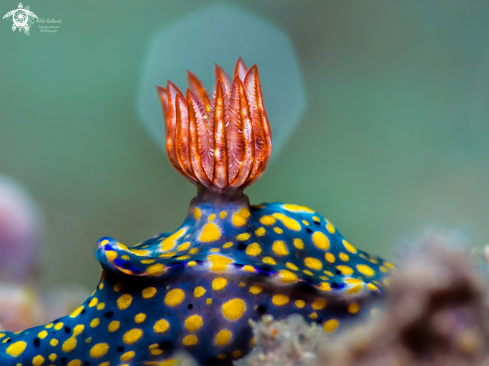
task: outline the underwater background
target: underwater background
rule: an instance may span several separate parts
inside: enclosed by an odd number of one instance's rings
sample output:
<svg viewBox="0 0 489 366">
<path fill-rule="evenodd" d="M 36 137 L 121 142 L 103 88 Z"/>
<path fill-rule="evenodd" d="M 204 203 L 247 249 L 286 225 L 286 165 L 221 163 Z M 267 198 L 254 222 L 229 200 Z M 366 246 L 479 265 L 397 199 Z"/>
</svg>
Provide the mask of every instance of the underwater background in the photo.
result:
<svg viewBox="0 0 489 366">
<path fill-rule="evenodd" d="M 489 21 L 489 2 L 477 1 L 344 2 L 324 1 L 218 1 L 70 2 L 48 1 L 24 3 L 39 17 L 61 19 L 59 32 L 52 34 L 40 33 L 34 24 L 30 35 L 11 31 L 12 21 L 3 19 L 0 23 L 0 173 L 20 183 L 35 204 L 40 226 L 40 250 L 32 251 L 39 263 L 37 278 L 45 287 L 77 284 L 91 291 L 102 272 L 93 254 L 98 238 L 110 235 L 129 247 L 160 232 L 175 230 L 185 217 L 195 189 L 173 170 L 139 101 L 146 91 L 144 77 L 152 73 L 152 47 L 161 39 L 169 44 L 157 53 L 166 76 L 183 89 L 186 67 L 197 73 L 211 89 L 212 52 L 221 52 L 223 67 L 229 72 L 241 49 L 247 64 L 257 63 L 263 76 L 264 101 L 271 120 L 275 146 L 272 160 L 265 175 L 246 192 L 252 203 L 283 201 L 309 206 L 331 220 L 356 247 L 390 259 L 395 242 L 429 224 L 465 230 L 479 246 L 489 243 Z M 194 22 L 188 33 L 196 37 L 180 39 L 175 29 L 193 16 L 224 7 L 227 12 L 252 22 L 230 41 L 225 23 Z M 0 9 L 3 15 L 18 6 L 16 1 L 3 1 Z M 210 54 L 184 46 L 200 40 Z M 267 84 L 265 77 L 277 59 L 276 73 Z M 286 121 L 288 135 L 280 136 L 281 121 Z M 279 35 L 284 42 L 274 42 L 268 31 Z M 265 44 L 253 52 L 249 44 Z M 178 64 L 178 76 L 171 70 Z M 289 84 L 280 83 L 280 74 Z"/>
</svg>

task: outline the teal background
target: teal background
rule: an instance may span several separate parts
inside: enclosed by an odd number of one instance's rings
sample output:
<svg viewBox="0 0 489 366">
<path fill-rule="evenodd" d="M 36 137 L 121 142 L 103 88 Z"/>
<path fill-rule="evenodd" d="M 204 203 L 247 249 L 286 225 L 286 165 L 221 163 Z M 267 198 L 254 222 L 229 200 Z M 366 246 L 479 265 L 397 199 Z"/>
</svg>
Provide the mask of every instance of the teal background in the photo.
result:
<svg viewBox="0 0 489 366">
<path fill-rule="evenodd" d="M 246 191 L 253 203 L 284 201 L 310 206 L 331 220 L 354 245 L 389 258 L 393 244 L 427 225 L 464 228 L 472 235 L 474 245 L 489 243 L 489 21 L 489 1 L 337 1 L 259 0 L 231 2 L 282 29 L 291 39 L 301 68 L 308 105 L 294 133 L 259 182 Z M 12 21 L 0 21 L 0 172 L 11 176 L 25 186 L 37 202 L 44 216 L 43 283 L 49 285 L 77 283 L 92 289 L 101 271 L 93 255 L 97 238 L 108 235 L 130 246 L 161 231 L 173 231 L 182 222 L 195 189 L 172 169 L 165 155 L 140 123 L 136 108 L 137 93 L 143 65 L 152 36 L 163 27 L 215 1 L 91 1 L 77 2 L 34 0 L 26 3 L 39 16 L 63 19 L 58 34 L 39 33 L 32 28 L 30 37 L 11 30 Z M 17 7 L 17 1 L 2 1 L 0 8 L 2 15 Z"/>
</svg>

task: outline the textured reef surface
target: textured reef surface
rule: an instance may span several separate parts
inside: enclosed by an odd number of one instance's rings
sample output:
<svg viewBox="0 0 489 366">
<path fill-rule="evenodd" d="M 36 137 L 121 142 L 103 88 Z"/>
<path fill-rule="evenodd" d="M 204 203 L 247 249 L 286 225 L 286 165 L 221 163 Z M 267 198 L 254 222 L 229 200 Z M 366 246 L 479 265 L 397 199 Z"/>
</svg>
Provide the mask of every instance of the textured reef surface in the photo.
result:
<svg viewBox="0 0 489 366">
<path fill-rule="evenodd" d="M 258 321 L 264 315 L 271 314 L 278 320 L 296 312 L 330 334 L 348 320 L 363 314 L 371 302 L 382 296 L 394 266 L 378 257 L 370 255 L 349 243 L 332 223 L 313 210 L 299 205 L 275 203 L 252 206 L 242 191 L 264 172 L 271 152 L 270 129 L 266 118 L 256 66 L 248 70 L 241 59 L 237 62 L 233 81 L 216 66 L 216 86 L 210 99 L 194 75 L 189 76 L 191 88 L 185 96 L 172 84 L 158 89 L 166 121 L 168 155 L 175 169 L 198 187 L 197 197 L 192 200 L 187 218 L 175 232 L 162 234 L 130 248 L 107 236 L 99 240 L 95 254 L 103 268 L 102 278 L 93 294 L 71 314 L 47 324 L 14 334 L 9 332 L 0 333 L 0 366 L 52 365 L 69 366 L 94 365 L 100 366 L 173 364 L 172 355 L 181 350 L 188 352 L 202 365 L 227 365 L 251 351 L 253 334 L 248 320 Z"/>
<path fill-rule="evenodd" d="M 400 270 L 391 278 L 391 289 L 381 307 L 375 306 L 370 310 L 376 315 L 357 320 L 341 332 L 330 334 L 324 333 L 314 324 L 307 324 L 301 316 L 293 315 L 283 320 L 274 321 L 270 316 L 264 316 L 261 322 L 253 324 L 256 347 L 248 356 L 237 361 L 236 366 L 270 366 L 274 365 L 293 366 L 351 366 L 415 365 L 420 366 L 478 366 L 489 365 L 488 279 L 487 263 L 480 269 L 467 248 L 461 248 L 461 239 L 452 233 L 432 232 L 410 242 L 410 248 L 400 261 Z"/>
</svg>

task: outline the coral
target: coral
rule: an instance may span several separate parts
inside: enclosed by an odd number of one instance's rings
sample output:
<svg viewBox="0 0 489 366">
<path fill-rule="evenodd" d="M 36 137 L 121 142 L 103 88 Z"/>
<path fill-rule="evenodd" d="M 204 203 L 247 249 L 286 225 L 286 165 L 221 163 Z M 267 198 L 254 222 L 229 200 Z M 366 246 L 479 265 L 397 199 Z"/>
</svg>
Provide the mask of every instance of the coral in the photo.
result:
<svg viewBox="0 0 489 366">
<path fill-rule="evenodd" d="M 390 279 L 388 295 L 382 308 L 372 307 L 370 318 L 354 322 L 342 332 L 326 339 L 316 334 L 316 327 L 307 325 L 294 318 L 277 322 L 266 319 L 254 326 L 256 348 L 250 355 L 236 363 L 236 366 L 273 365 L 375 366 L 391 365 L 448 366 L 489 365 L 488 352 L 489 346 L 488 337 L 489 333 L 486 281 L 483 275 L 474 265 L 466 245 L 459 245 L 462 237 L 437 233 L 432 231 L 418 239 L 403 251 L 404 256 L 400 263 L 400 271 Z M 295 349 L 301 350 L 298 355 Z"/>
</svg>

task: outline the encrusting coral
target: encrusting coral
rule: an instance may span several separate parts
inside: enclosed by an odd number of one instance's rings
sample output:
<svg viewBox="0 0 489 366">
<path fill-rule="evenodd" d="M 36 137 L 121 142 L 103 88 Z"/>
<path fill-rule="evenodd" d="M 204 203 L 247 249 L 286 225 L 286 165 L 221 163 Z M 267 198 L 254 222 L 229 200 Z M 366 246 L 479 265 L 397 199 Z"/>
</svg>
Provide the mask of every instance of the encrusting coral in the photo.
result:
<svg viewBox="0 0 489 366">
<path fill-rule="evenodd" d="M 403 252 L 404 258 L 400 263 L 400 271 L 390 279 L 388 294 L 382 307 L 372 307 L 373 317 L 354 322 L 344 331 L 326 338 L 317 333 L 317 327 L 308 325 L 292 317 L 282 321 L 272 322 L 267 318 L 254 326 L 256 348 L 246 357 L 236 362 L 236 366 L 308 365 L 341 366 L 415 366 L 476 366 L 488 365 L 489 335 L 487 296 L 487 281 L 484 273 L 477 270 L 469 257 L 469 252 L 462 246 L 453 246 L 453 236 L 431 232 L 420 239 L 421 243 L 415 243 Z"/>
</svg>

